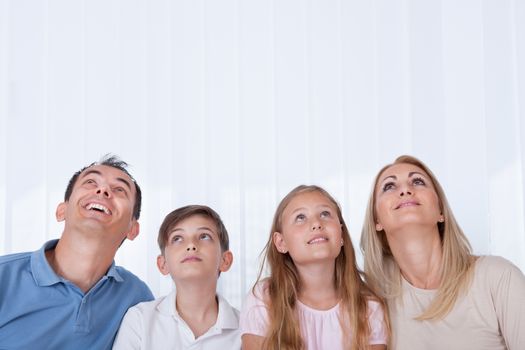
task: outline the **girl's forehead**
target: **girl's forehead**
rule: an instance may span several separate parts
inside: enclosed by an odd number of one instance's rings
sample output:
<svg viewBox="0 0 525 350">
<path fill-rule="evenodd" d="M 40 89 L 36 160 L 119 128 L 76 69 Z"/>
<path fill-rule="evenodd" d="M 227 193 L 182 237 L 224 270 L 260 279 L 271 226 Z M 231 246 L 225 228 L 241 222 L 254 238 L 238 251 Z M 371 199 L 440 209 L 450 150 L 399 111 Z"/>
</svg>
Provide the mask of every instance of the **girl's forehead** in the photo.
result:
<svg viewBox="0 0 525 350">
<path fill-rule="evenodd" d="M 283 211 L 283 216 L 299 208 L 304 207 L 315 207 L 326 206 L 334 208 L 336 207 L 334 203 L 327 197 L 323 194 L 317 191 L 306 192 L 300 193 L 294 196 L 286 206 Z"/>
</svg>

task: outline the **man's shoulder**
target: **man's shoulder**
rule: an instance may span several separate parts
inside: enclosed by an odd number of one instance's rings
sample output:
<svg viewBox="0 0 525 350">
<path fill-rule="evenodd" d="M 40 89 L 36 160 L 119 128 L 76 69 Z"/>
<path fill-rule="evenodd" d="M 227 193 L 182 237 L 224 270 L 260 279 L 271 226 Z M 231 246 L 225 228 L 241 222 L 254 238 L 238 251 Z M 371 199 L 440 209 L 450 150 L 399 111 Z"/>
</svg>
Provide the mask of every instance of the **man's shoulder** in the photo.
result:
<svg viewBox="0 0 525 350">
<path fill-rule="evenodd" d="M 122 279 L 127 283 L 134 283 L 145 284 L 139 277 L 130 271 L 125 268 L 121 266 L 115 265 L 114 268 L 115 270 Z"/>
<path fill-rule="evenodd" d="M 145 301 L 154 300 L 153 295 L 150 290 L 146 283 L 133 273 L 125 268 L 121 266 L 114 265 L 112 274 L 115 279 L 121 287 L 125 287 L 126 290 L 130 291 L 134 291 L 136 295 L 139 299 L 136 301 Z"/>
<path fill-rule="evenodd" d="M 14 253 L 1 256 L 0 257 L 0 268 L 4 268 L 17 264 L 22 264 L 29 263 L 30 261 L 32 252 L 23 252 L 21 253 Z"/>
</svg>

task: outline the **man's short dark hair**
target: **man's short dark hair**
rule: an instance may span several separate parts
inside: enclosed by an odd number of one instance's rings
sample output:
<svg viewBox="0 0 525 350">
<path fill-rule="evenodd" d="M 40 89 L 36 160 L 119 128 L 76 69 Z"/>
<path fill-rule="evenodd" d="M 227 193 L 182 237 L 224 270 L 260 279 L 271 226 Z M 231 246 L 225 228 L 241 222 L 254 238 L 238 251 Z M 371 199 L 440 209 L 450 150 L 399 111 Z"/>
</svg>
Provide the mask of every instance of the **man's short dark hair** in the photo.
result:
<svg viewBox="0 0 525 350">
<path fill-rule="evenodd" d="M 109 154 L 105 154 L 98 162 L 94 162 L 89 165 L 84 167 L 75 173 L 73 175 L 69 181 L 68 185 L 65 192 L 64 199 L 67 203 L 72 193 L 73 189 L 80 174 L 87 169 L 91 167 L 96 165 L 100 165 L 109 166 L 120 170 L 129 176 L 132 180 L 135 186 L 136 191 L 135 198 L 135 202 L 133 210 L 133 216 L 135 219 L 139 219 L 141 208 L 141 201 L 142 197 L 140 188 L 138 184 L 131 174 L 127 170 L 128 164 L 122 160 L 117 156 Z"/>
</svg>

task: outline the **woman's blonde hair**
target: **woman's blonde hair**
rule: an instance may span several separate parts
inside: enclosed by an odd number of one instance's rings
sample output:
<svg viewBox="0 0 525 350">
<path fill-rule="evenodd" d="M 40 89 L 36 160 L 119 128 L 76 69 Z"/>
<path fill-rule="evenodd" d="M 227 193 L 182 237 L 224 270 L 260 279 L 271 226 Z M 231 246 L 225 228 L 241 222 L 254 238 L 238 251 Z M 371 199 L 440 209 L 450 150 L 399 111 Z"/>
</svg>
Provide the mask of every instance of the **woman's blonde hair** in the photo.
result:
<svg viewBox="0 0 525 350">
<path fill-rule="evenodd" d="M 337 210 L 337 215 L 341 223 L 343 244 L 341 251 L 335 262 L 335 274 L 334 279 L 335 287 L 341 297 L 340 308 L 340 325 L 351 325 L 351 329 L 343 329 L 344 343 L 349 345 L 349 349 L 355 350 L 368 349 L 370 330 L 368 319 L 367 301 L 372 299 L 380 303 L 384 311 L 387 330 L 389 325 L 386 307 L 382 300 L 375 295 L 366 285 L 361 277 L 361 273 L 357 268 L 354 249 L 338 203 L 327 191 L 317 186 L 300 185 L 285 196 L 277 207 L 270 232 L 269 238 L 263 251 L 263 263 L 256 284 L 260 282 L 265 264 L 269 268 L 270 274 L 263 282 L 268 289 L 268 296 L 269 300 L 265 300 L 268 308 L 269 323 L 263 349 L 295 350 L 304 349 L 305 345 L 302 339 L 296 309 L 300 279 L 298 271 L 289 253 L 284 254 L 279 252 L 273 242 L 273 232 L 282 232 L 282 218 L 283 212 L 292 199 L 300 194 L 317 191 L 333 203 Z M 255 294 L 255 285 L 253 290 Z"/>
<path fill-rule="evenodd" d="M 465 235 L 456 221 L 442 188 L 435 176 L 427 166 L 415 157 L 404 155 L 397 158 L 394 162 L 383 167 L 376 176 L 369 199 L 362 231 L 361 246 L 364 256 L 364 268 L 366 275 L 366 280 L 370 287 L 389 302 L 401 296 L 401 271 L 392 254 L 384 230 L 376 231 L 377 216 L 376 209 L 376 190 L 381 174 L 390 167 L 397 164 L 409 164 L 419 167 L 428 175 L 438 196 L 440 209 L 445 221 L 437 223 L 438 229 L 440 235 L 442 248 L 441 283 L 434 299 L 427 309 L 415 319 L 422 320 L 428 320 L 441 319 L 449 313 L 459 296 L 466 291 L 469 285 L 474 258 L 471 252 L 471 247 Z"/>
</svg>

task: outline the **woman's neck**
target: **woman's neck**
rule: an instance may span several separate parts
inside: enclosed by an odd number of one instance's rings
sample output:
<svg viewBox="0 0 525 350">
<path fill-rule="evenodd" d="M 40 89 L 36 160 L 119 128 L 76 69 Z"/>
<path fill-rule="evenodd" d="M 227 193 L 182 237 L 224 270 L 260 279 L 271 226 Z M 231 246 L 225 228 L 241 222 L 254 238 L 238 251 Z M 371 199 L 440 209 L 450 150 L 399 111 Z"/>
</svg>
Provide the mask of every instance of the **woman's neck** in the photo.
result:
<svg viewBox="0 0 525 350">
<path fill-rule="evenodd" d="M 407 229 L 392 233 L 387 233 L 387 239 L 391 250 L 404 278 L 415 287 L 423 289 L 437 289 L 441 282 L 442 249 L 440 236 L 437 227 L 433 227 L 426 230 L 419 227 L 410 230 Z"/>
</svg>

